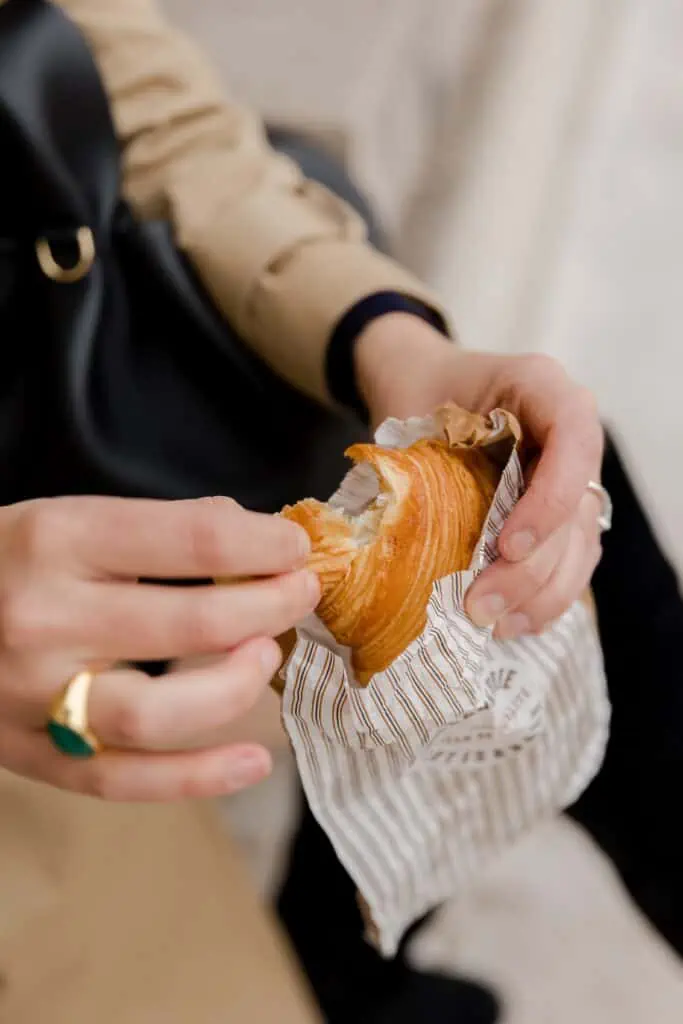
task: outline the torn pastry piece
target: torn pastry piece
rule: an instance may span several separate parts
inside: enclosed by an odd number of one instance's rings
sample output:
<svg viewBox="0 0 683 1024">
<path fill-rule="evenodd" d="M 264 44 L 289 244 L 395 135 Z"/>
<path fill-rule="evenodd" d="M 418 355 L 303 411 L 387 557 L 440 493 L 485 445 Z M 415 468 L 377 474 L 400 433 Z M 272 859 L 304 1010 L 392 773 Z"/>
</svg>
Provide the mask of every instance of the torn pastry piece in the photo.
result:
<svg viewBox="0 0 683 1024">
<path fill-rule="evenodd" d="M 316 612 L 337 641 L 351 649 L 354 672 L 358 683 L 366 686 L 374 674 L 387 669 L 426 628 L 427 607 L 435 580 L 469 568 L 500 477 L 500 469 L 481 447 L 451 446 L 447 429 L 442 438 L 420 440 L 405 449 L 387 448 L 372 444 L 356 444 L 345 453 L 355 463 L 369 463 L 377 476 L 378 494 L 358 515 L 350 515 L 341 509 L 310 498 L 285 508 L 281 514 L 305 527 L 312 541 L 309 565 L 321 579 L 322 598 Z"/>
</svg>

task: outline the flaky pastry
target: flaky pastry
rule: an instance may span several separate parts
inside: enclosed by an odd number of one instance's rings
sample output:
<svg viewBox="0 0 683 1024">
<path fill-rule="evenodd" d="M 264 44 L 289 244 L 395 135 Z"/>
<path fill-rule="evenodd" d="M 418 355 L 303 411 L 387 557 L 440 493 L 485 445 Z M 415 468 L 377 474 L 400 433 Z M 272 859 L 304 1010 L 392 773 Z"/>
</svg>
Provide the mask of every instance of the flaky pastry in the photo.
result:
<svg viewBox="0 0 683 1024">
<path fill-rule="evenodd" d="M 469 567 L 500 477 L 500 470 L 481 447 L 452 447 L 446 429 L 444 439 L 421 440 L 402 450 L 372 444 L 355 444 L 345 453 L 355 463 L 370 463 L 377 477 L 379 488 L 376 498 L 356 517 L 311 498 L 285 508 L 281 514 L 305 528 L 313 542 L 309 565 L 321 579 L 322 598 L 316 612 L 338 642 L 351 648 L 353 669 L 358 683 L 365 686 L 375 673 L 387 669 L 425 628 L 429 598 L 436 580 Z"/>
</svg>

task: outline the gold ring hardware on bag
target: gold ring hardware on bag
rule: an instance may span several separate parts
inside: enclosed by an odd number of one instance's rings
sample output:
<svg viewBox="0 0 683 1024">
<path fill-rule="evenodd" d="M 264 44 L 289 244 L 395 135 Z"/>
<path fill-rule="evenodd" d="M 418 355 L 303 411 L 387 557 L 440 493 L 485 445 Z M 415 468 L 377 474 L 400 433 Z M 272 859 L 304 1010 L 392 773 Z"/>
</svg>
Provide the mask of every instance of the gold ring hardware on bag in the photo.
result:
<svg viewBox="0 0 683 1024">
<path fill-rule="evenodd" d="M 39 265 L 45 276 L 57 283 L 69 284 L 77 282 L 87 275 L 93 265 L 96 253 L 94 237 L 90 228 L 83 226 L 76 231 L 75 240 L 78 250 L 78 259 L 72 267 L 63 267 L 55 260 L 50 241 L 44 237 L 40 238 L 36 243 L 36 253 Z"/>
</svg>

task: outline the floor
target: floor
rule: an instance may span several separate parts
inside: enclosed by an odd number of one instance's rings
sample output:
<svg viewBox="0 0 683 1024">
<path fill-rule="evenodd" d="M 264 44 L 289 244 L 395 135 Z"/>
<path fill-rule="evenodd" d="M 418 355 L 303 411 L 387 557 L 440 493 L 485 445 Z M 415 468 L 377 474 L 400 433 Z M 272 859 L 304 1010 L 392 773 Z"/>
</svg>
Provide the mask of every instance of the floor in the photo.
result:
<svg viewBox="0 0 683 1024">
<path fill-rule="evenodd" d="M 501 1024 L 680 1024 L 683 1014 L 683 979 L 680 964 L 628 905 L 610 867 L 579 830 L 564 822 L 543 827 L 517 848 L 459 905 L 448 906 L 429 934 L 424 936 L 416 953 L 419 962 L 458 969 L 495 985 L 507 1007 Z"/>
<path fill-rule="evenodd" d="M 683 458 L 683 404 L 680 397 L 683 375 L 683 200 L 680 193 L 683 180 L 683 4 L 678 0 L 623 0 L 618 26 L 600 54 L 593 92 L 572 132 L 571 147 L 539 250 L 542 256 L 530 270 L 526 302 L 513 330 L 479 342 L 503 349 L 537 349 L 557 355 L 597 393 L 608 420 L 619 435 L 653 517 L 677 566 L 683 572 L 683 485 L 678 468 Z M 608 864 L 577 829 L 562 821 L 538 831 L 493 870 L 461 905 L 448 907 L 415 951 L 419 960 L 470 972 L 498 985 L 507 1005 L 505 1024 L 678 1024 L 683 1020 L 683 970 L 628 904 Z M 250 848 L 255 872 L 265 887 L 273 882 L 291 818 L 292 766 L 285 761 L 270 784 L 233 805 L 235 824 Z M 460 282 L 449 259 L 448 215 L 441 215 L 439 283 L 457 304 Z M 263 826 L 267 819 L 271 837 L 264 837 Z M 462 295 L 464 305 L 477 299 Z"/>
</svg>

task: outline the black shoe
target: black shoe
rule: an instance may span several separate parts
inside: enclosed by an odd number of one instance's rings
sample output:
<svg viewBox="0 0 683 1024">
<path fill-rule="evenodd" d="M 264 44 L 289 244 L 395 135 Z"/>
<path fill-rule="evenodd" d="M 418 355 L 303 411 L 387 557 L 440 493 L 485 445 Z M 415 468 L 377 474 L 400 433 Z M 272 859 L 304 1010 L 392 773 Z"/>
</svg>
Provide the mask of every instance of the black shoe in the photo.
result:
<svg viewBox="0 0 683 1024">
<path fill-rule="evenodd" d="M 499 1018 L 499 1007 L 493 995 L 484 988 L 473 983 L 450 977 L 407 970 L 400 984 L 378 1004 L 367 1008 L 364 1012 L 359 1008 L 363 1001 L 361 996 L 357 997 L 355 1012 L 349 1011 L 344 1017 L 332 1016 L 327 1017 L 328 1024 L 421 1024 L 494 1024 Z"/>
</svg>

